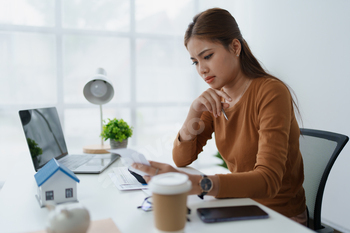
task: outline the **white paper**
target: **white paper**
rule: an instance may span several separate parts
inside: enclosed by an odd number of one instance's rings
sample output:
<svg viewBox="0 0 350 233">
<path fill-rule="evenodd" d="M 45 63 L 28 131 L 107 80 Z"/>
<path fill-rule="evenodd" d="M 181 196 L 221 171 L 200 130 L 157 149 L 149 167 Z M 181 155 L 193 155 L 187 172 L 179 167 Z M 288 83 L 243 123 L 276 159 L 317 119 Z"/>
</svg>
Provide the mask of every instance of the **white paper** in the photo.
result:
<svg viewBox="0 0 350 233">
<path fill-rule="evenodd" d="M 138 163 L 143 164 L 150 166 L 150 164 L 143 154 L 140 153 L 134 150 L 130 149 L 122 148 L 124 149 L 114 149 L 108 150 L 110 153 L 119 154 L 121 157 L 124 165 L 128 167 L 129 169 L 130 170 L 142 176 L 146 175 L 148 174 L 132 167 L 131 165 L 134 163 Z"/>
<path fill-rule="evenodd" d="M 113 168 L 113 171 L 116 176 L 118 183 L 123 184 L 138 184 L 141 182 L 138 182 L 136 178 L 129 172 L 127 167 L 117 167 Z"/>
<path fill-rule="evenodd" d="M 109 173 L 109 175 L 112 181 L 116 186 L 119 190 L 132 190 L 141 189 L 149 196 L 151 195 L 147 185 L 144 185 L 137 181 L 137 179 L 129 172 L 127 167 L 116 167 L 112 169 L 114 173 Z"/>
</svg>

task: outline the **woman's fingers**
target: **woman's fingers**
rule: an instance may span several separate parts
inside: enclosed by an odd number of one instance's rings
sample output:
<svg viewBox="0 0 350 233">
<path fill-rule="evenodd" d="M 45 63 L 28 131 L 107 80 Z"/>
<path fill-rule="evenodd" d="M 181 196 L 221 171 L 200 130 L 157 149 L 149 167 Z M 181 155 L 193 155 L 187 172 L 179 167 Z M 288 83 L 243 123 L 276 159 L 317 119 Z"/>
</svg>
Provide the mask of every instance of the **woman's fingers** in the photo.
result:
<svg viewBox="0 0 350 233">
<path fill-rule="evenodd" d="M 229 108 L 229 104 L 227 103 L 222 103 L 222 106 L 224 109 Z"/>
<path fill-rule="evenodd" d="M 132 167 L 143 172 L 147 173 L 149 175 L 154 176 L 157 170 L 157 168 L 143 164 L 138 163 L 134 163 L 133 165 L 132 163 Z"/>
<path fill-rule="evenodd" d="M 220 116 L 223 107 L 223 103 L 221 102 L 221 98 L 223 98 L 228 101 L 231 101 L 231 99 L 229 95 L 228 95 L 223 91 L 213 89 L 209 88 L 209 89 L 202 93 L 197 99 L 200 105 L 204 106 L 202 107 L 197 107 L 199 110 L 211 112 L 215 117 Z"/>
<path fill-rule="evenodd" d="M 167 165 L 167 164 L 154 161 L 149 161 L 150 165 L 153 167 L 159 168 L 164 166 Z"/>
<path fill-rule="evenodd" d="M 233 100 L 231 98 L 226 92 L 219 90 L 212 89 L 215 90 L 216 93 L 227 101 L 230 102 Z"/>
<path fill-rule="evenodd" d="M 165 163 L 162 163 L 153 161 L 149 161 L 150 165 L 155 168 L 158 169 L 157 175 L 158 174 L 170 172 L 177 172 L 179 171 L 170 165 Z"/>
<path fill-rule="evenodd" d="M 152 178 L 153 176 L 164 173 L 173 172 L 177 172 L 187 174 L 181 171 L 180 171 L 168 164 L 156 162 L 154 161 L 149 161 L 149 162 L 151 166 L 145 165 L 146 164 L 134 163 L 133 162 L 132 167 L 139 170 L 144 172 L 148 174 L 148 175 L 143 176 L 144 180 L 148 183 Z"/>
<path fill-rule="evenodd" d="M 213 113 L 213 103 L 214 103 L 210 95 L 211 94 L 205 93 L 204 93 L 199 97 L 200 105 L 201 103 L 204 107 L 203 111 L 210 111 L 208 112 Z"/>
<path fill-rule="evenodd" d="M 151 177 L 147 175 L 145 176 L 143 176 L 143 179 L 147 182 L 145 183 L 149 183 L 149 182 L 151 179 Z"/>
<path fill-rule="evenodd" d="M 216 117 L 218 112 L 218 108 L 219 110 L 221 106 L 220 96 L 216 94 L 216 92 L 212 89 L 208 89 L 207 91 L 202 94 L 202 96 L 201 100 L 203 104 L 208 110 L 210 112 Z"/>
<path fill-rule="evenodd" d="M 221 101 L 221 97 L 216 90 L 212 89 L 211 90 L 209 93 L 214 101 L 211 103 L 213 103 L 212 108 L 213 106 L 213 113 L 215 117 L 220 116 L 222 107 Z"/>
<path fill-rule="evenodd" d="M 146 165 L 144 164 L 136 163 L 132 164 L 132 167 L 146 173 L 151 176 L 153 176 L 164 173 L 169 172 L 177 172 L 177 170 L 170 165 L 169 164 L 161 163 L 153 161 L 149 161 L 151 166 Z"/>
</svg>

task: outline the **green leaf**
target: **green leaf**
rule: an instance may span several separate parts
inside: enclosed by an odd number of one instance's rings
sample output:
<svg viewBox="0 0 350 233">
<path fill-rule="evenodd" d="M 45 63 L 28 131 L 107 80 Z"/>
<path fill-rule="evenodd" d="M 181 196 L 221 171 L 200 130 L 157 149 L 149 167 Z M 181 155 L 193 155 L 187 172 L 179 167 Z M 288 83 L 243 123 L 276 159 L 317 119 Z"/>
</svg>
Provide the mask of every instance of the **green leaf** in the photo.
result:
<svg viewBox="0 0 350 233">
<path fill-rule="evenodd" d="M 221 164 L 217 164 L 220 166 L 226 168 L 228 168 L 226 163 L 219 152 L 216 153 L 218 154 L 213 155 L 218 158 L 222 161 Z"/>
<path fill-rule="evenodd" d="M 112 119 L 112 120 L 108 118 L 108 122 L 104 125 L 103 124 L 103 129 L 101 135 L 100 135 L 105 141 L 108 139 L 113 139 L 120 142 L 132 136 L 133 132 L 133 128 L 128 125 L 123 119 L 115 119 L 117 118 Z"/>
<path fill-rule="evenodd" d="M 28 143 L 30 151 L 32 158 L 34 158 L 42 154 L 43 153 L 42 148 L 39 147 L 37 143 L 33 139 L 27 138 Z"/>
</svg>

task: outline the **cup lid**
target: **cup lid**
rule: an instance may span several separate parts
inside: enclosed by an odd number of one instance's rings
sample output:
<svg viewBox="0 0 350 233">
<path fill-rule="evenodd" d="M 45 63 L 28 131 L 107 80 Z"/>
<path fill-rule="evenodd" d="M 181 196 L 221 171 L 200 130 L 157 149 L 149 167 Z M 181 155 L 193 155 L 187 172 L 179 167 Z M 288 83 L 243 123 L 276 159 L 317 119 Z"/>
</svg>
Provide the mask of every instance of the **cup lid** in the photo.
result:
<svg viewBox="0 0 350 233">
<path fill-rule="evenodd" d="M 181 193 L 188 192 L 191 188 L 191 181 L 189 180 L 187 175 L 181 173 L 173 172 L 168 172 L 170 173 L 166 173 L 158 175 L 153 177 L 150 182 L 149 185 L 150 190 L 154 193 L 166 195 L 180 194 Z"/>
</svg>

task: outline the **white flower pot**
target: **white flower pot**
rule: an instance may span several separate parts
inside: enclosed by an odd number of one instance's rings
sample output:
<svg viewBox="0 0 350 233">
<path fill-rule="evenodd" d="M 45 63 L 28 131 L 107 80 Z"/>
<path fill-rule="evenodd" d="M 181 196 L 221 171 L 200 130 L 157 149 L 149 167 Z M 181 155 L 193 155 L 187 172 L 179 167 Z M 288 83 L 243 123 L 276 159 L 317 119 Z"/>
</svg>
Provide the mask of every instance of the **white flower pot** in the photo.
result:
<svg viewBox="0 0 350 233">
<path fill-rule="evenodd" d="M 111 149 L 126 148 L 128 143 L 128 139 L 123 140 L 122 142 L 111 139 L 110 138 L 110 143 Z"/>
</svg>

